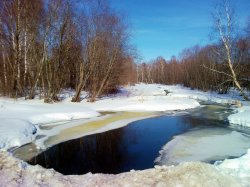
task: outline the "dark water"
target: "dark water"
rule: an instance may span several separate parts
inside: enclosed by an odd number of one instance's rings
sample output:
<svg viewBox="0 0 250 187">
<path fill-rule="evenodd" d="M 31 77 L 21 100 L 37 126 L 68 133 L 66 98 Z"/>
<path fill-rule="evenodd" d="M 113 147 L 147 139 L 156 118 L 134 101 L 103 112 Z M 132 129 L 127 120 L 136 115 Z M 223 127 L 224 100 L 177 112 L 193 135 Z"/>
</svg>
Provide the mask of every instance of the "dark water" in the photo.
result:
<svg viewBox="0 0 250 187">
<path fill-rule="evenodd" d="M 96 173 L 110 173 L 115 174 L 128 171 L 132 169 L 140 170 L 154 167 L 154 159 L 159 155 L 159 151 L 164 144 L 172 139 L 176 135 L 181 134 L 190 130 L 200 128 L 211 128 L 220 126 L 228 129 L 227 122 L 224 120 L 230 111 L 223 107 L 208 108 L 212 106 L 205 107 L 199 108 L 186 113 L 180 113 L 176 115 L 172 114 L 167 114 L 159 117 L 137 121 L 132 123 L 125 127 L 98 134 L 92 135 L 61 143 L 50 148 L 29 161 L 30 164 L 38 164 L 48 168 L 53 168 L 57 171 L 64 174 L 84 174 L 89 172 Z"/>
</svg>

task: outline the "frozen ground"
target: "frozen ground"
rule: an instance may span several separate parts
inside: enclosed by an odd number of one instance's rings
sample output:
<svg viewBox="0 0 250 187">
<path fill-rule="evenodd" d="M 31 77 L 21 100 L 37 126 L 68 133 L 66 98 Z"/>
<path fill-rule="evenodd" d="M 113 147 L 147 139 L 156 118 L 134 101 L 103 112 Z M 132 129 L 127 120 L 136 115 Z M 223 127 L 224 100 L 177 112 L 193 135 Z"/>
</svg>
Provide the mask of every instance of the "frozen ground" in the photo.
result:
<svg viewBox="0 0 250 187">
<path fill-rule="evenodd" d="M 36 132 L 39 131 L 39 125 L 44 124 L 50 124 L 65 121 L 77 119 L 83 119 L 95 117 L 99 115 L 99 113 L 95 111 L 83 106 L 78 104 L 64 103 L 49 104 L 45 104 L 38 100 L 26 101 L 22 99 L 17 100 L 2 98 L 0 100 L 0 149 L 7 149 L 13 147 L 22 145 L 31 142 L 34 138 Z"/>
<path fill-rule="evenodd" d="M 206 93 L 177 86 L 169 86 L 153 84 L 151 85 L 139 84 L 134 86 L 123 87 L 118 94 L 102 98 L 94 103 L 90 103 L 85 99 L 80 103 L 69 103 L 73 94 L 71 91 L 65 91 L 61 94 L 62 102 L 53 104 L 45 104 L 39 99 L 27 101 L 22 98 L 15 100 L 4 98 L 0 98 L 0 149 L 5 150 L 12 147 L 21 145 L 32 141 L 39 131 L 42 124 L 50 125 L 59 125 L 75 119 L 90 120 L 98 116 L 100 111 L 158 111 L 183 110 L 200 106 L 197 100 L 211 102 L 240 105 L 239 98 L 237 95 L 220 95 L 206 91 Z M 4 152 L 0 153 L 0 181 L 3 186 L 7 185 L 16 186 L 22 185 L 27 186 L 41 185 L 46 186 L 76 186 L 84 184 L 87 186 L 174 186 L 249 186 L 250 182 L 250 150 L 248 153 L 239 158 L 227 160 L 216 164 L 216 166 L 199 163 L 185 163 L 175 167 L 160 167 L 157 169 L 126 173 L 118 175 L 95 175 L 89 174 L 81 176 L 63 176 L 53 171 L 31 166 L 13 158 Z M 244 105 L 237 109 L 235 114 L 228 117 L 231 124 L 250 127 L 250 108 L 248 102 L 242 102 Z M 166 96 L 164 90 L 172 92 Z M 114 128 L 117 123 L 113 123 Z M 68 128 L 66 124 L 63 128 Z M 62 128 L 58 128 L 61 132 Z M 105 131 L 105 127 L 101 130 Z"/>
<path fill-rule="evenodd" d="M 100 187 L 126 186 L 127 187 L 131 186 L 136 187 L 148 186 L 163 187 L 185 187 L 189 186 L 198 187 L 233 187 L 248 186 L 239 184 L 239 178 L 227 174 L 220 171 L 212 165 L 201 163 L 183 163 L 176 167 L 158 166 L 152 169 L 140 171 L 133 171 L 116 175 L 98 174 L 93 174 L 89 173 L 84 175 L 66 176 L 60 174 L 52 170 L 44 169 L 39 166 L 31 166 L 9 155 L 5 152 L 0 152 L 0 178 L 1 186 L 10 186 L 15 187 L 24 186 L 28 187 L 39 186 L 46 186 L 75 187 L 80 186 L 91 187 L 95 186 Z"/>
</svg>

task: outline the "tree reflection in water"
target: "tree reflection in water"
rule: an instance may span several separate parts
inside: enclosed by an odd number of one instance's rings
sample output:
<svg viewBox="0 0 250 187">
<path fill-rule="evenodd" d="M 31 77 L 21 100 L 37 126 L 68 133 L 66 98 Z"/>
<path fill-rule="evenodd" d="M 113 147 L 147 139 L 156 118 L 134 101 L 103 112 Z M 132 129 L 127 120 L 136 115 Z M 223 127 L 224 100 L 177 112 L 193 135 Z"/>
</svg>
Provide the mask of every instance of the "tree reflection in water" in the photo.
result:
<svg viewBox="0 0 250 187">
<path fill-rule="evenodd" d="M 136 121 L 127 126 L 117 129 L 98 134 L 87 136 L 82 138 L 61 143 L 50 148 L 29 161 L 30 164 L 38 164 L 48 168 L 52 168 L 64 174 L 83 174 L 88 172 L 97 173 L 110 173 L 114 174 L 131 170 L 132 169 L 144 169 L 153 167 L 155 158 L 156 158 L 161 147 L 175 135 L 185 132 L 192 127 L 192 125 L 183 123 L 182 119 L 185 115 L 178 116 L 170 115 Z"/>
<path fill-rule="evenodd" d="M 53 168 L 59 172 L 65 174 L 82 174 L 90 172 L 95 173 L 110 173 L 114 174 L 127 171 L 134 169 L 138 170 L 150 168 L 154 167 L 154 161 L 158 156 L 163 145 L 172 140 L 173 136 L 178 135 L 193 129 L 202 128 L 209 128 L 221 126 L 221 127 L 228 128 L 227 123 L 223 120 L 219 120 L 213 117 L 219 112 L 228 111 L 228 108 L 217 108 L 209 106 L 192 110 L 188 113 L 169 114 L 153 118 L 146 119 L 133 122 L 129 125 L 122 128 L 88 136 L 81 138 L 61 143 L 50 148 L 44 152 L 30 160 L 29 163 L 42 165 L 47 168 Z"/>
<path fill-rule="evenodd" d="M 98 173 L 98 172 L 107 173 L 118 173 L 121 169 L 122 163 L 125 161 L 123 152 L 126 147 L 121 147 L 121 141 L 123 134 L 123 128 L 103 133 L 87 136 L 82 138 L 64 142 L 50 148 L 44 152 L 35 157 L 28 162 L 31 164 L 37 164 L 41 165 L 46 168 L 53 168 L 58 171 L 64 174 L 81 174 L 89 172 Z"/>
</svg>

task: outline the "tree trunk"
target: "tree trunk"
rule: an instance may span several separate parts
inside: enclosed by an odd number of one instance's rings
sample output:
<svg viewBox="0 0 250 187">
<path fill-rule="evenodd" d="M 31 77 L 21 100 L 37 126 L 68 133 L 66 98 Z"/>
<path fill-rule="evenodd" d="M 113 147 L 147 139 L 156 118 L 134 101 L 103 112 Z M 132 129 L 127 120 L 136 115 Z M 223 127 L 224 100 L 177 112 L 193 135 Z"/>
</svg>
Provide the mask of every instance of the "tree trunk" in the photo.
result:
<svg viewBox="0 0 250 187">
<path fill-rule="evenodd" d="M 77 87 L 75 95 L 72 99 L 71 101 L 74 102 L 80 102 L 80 94 L 84 85 L 84 71 L 83 64 L 81 64 L 80 70 L 80 74 L 79 83 Z"/>
</svg>

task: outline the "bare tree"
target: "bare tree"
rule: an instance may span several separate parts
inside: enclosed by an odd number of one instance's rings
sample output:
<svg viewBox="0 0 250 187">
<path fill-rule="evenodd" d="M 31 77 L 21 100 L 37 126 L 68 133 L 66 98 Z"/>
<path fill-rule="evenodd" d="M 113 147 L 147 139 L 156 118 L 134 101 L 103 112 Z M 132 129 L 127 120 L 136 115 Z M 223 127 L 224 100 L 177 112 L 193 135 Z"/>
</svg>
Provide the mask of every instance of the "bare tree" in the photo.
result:
<svg viewBox="0 0 250 187">
<path fill-rule="evenodd" d="M 102 0 L 91 1 L 84 5 L 87 9 L 85 14 L 81 20 L 84 20 L 80 29 L 82 45 L 83 48 L 82 53 L 82 61 L 79 66 L 77 82 L 76 89 L 76 95 L 72 98 L 72 102 L 80 102 L 80 93 L 84 87 L 86 89 L 89 91 L 89 101 L 93 103 L 96 99 L 98 97 L 109 90 L 112 90 L 115 86 L 119 84 L 119 80 L 118 75 L 121 74 L 123 64 L 118 62 L 129 62 L 122 60 L 127 57 L 127 41 L 128 41 L 126 33 L 127 29 L 123 21 L 110 7 L 106 0 Z"/>
<path fill-rule="evenodd" d="M 72 29 L 76 26 L 73 21 L 73 14 L 72 5 L 69 0 L 51 0 L 48 7 L 47 24 L 45 30 L 48 29 L 48 41 L 47 41 L 50 59 L 46 61 L 45 68 L 45 77 L 44 79 L 46 83 L 46 89 L 44 90 L 45 94 L 45 102 L 50 102 L 58 100 L 57 95 L 61 90 L 65 84 L 65 80 L 67 77 L 65 73 L 67 72 L 67 60 L 71 54 L 69 54 L 70 49 L 73 47 L 74 33 Z"/>
<path fill-rule="evenodd" d="M 231 0 L 222 0 L 216 7 L 215 11 L 213 15 L 214 19 L 214 25 L 217 33 L 220 40 L 223 45 L 224 53 L 220 53 L 221 57 L 225 56 L 229 70 L 230 70 L 230 74 L 224 72 L 224 74 L 228 76 L 233 82 L 242 95 L 246 100 L 249 100 L 248 96 L 245 93 L 239 82 L 238 77 L 236 73 L 234 65 L 233 50 L 235 38 L 235 34 L 234 32 L 236 28 L 236 20 L 233 7 L 230 1 Z"/>
<path fill-rule="evenodd" d="M 97 97 L 110 91 L 115 90 L 121 81 L 120 75 L 128 75 L 128 69 L 133 70 L 133 56 L 129 54 L 128 45 L 127 28 L 123 18 L 110 7 L 108 1 L 104 0 L 86 0 L 82 1 L 74 0 L 38 0 L 34 1 L 28 0 L 0 0 L 0 93 L 14 97 L 23 96 L 27 99 L 33 99 L 40 88 L 40 96 L 43 96 L 45 102 L 52 102 L 58 100 L 58 94 L 62 89 L 70 87 L 76 89 L 76 94 L 72 101 L 80 101 L 80 94 L 83 89 L 89 92 L 89 100 L 94 102 Z M 84 12 L 81 16 L 81 8 Z"/>
</svg>

